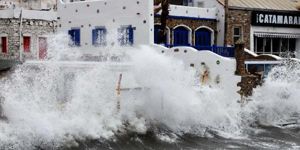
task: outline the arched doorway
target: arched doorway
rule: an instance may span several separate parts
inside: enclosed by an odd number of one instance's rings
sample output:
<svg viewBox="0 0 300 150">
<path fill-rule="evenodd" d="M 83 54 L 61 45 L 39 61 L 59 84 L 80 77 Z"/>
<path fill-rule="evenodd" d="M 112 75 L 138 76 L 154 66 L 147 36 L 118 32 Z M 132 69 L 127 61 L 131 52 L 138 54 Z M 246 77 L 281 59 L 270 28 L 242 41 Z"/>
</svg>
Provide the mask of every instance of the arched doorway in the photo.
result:
<svg viewBox="0 0 300 150">
<path fill-rule="evenodd" d="M 200 28 L 195 31 L 195 47 L 198 49 L 205 49 L 211 46 L 212 44 L 212 31 L 206 28 Z"/>
<path fill-rule="evenodd" d="M 173 42 L 174 46 L 188 46 L 192 45 L 190 43 L 190 37 L 191 29 L 187 28 L 189 27 L 181 26 L 177 26 L 179 27 L 174 28 L 173 35 Z"/>
</svg>

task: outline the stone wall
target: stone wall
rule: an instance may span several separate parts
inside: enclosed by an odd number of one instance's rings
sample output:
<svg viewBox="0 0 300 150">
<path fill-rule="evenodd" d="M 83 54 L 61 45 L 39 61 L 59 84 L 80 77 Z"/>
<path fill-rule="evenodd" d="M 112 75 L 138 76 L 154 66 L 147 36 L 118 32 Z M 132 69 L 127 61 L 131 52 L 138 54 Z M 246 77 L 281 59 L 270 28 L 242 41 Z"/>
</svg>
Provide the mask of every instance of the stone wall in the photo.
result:
<svg viewBox="0 0 300 150">
<path fill-rule="evenodd" d="M 251 21 L 251 11 L 245 10 L 230 9 L 228 13 L 228 20 L 227 37 L 226 35 L 227 40 L 227 44 L 232 45 L 234 45 L 233 35 L 234 29 L 234 27 L 241 27 L 242 37 L 242 39 L 245 44 L 245 48 L 250 49 L 250 39 Z"/>
<path fill-rule="evenodd" d="M 26 54 L 24 54 L 24 58 L 31 59 L 37 59 L 38 57 L 38 38 L 41 37 L 47 36 L 47 35 L 55 32 L 56 30 L 56 22 L 54 21 L 35 20 L 31 19 L 23 19 L 22 23 L 21 40 L 20 42 L 20 20 L 15 18 L 6 19 L 2 18 L 0 20 L 0 36 L 3 35 L 7 36 L 8 40 L 8 53 L 6 54 L 0 53 L 0 58 L 3 59 L 19 59 L 19 55 L 20 43 L 21 41 L 21 50 L 23 47 L 23 36 L 30 36 L 31 38 L 31 49 L 30 53 Z"/>
<path fill-rule="evenodd" d="M 214 32 L 214 43 L 217 43 L 217 25 L 217 21 L 213 20 L 202 20 L 184 19 L 179 19 L 169 18 L 167 21 L 167 27 L 170 29 L 170 43 L 173 43 L 173 39 L 171 37 L 173 37 L 172 33 L 172 29 L 177 26 L 180 25 L 185 25 L 191 28 L 192 30 L 192 43 L 194 43 L 194 31 L 198 28 L 202 26 L 205 26 L 211 28 Z M 160 19 L 159 17 L 155 17 L 155 24 L 159 24 L 160 23 Z"/>
</svg>

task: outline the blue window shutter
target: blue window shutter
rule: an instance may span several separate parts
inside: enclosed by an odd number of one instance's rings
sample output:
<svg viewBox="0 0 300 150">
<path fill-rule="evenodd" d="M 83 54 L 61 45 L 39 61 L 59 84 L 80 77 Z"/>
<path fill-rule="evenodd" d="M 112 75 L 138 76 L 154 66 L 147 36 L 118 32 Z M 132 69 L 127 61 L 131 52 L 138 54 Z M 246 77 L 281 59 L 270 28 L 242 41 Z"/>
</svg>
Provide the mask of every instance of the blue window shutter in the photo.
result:
<svg viewBox="0 0 300 150">
<path fill-rule="evenodd" d="M 100 34 L 101 32 L 101 45 L 104 46 L 106 45 L 106 38 L 107 32 L 106 28 L 102 28 Z"/>
<path fill-rule="evenodd" d="M 97 36 L 97 31 L 98 30 L 94 29 L 92 31 L 92 43 L 93 45 L 97 45 L 97 40 L 98 34 Z"/>
<path fill-rule="evenodd" d="M 92 29 L 92 33 L 93 45 L 96 46 L 105 46 L 106 44 L 106 32 L 107 34 L 106 28 L 97 28 L 93 30 Z"/>
<path fill-rule="evenodd" d="M 123 39 L 124 37 L 124 30 L 123 32 L 124 28 L 119 28 L 118 31 L 118 40 L 120 45 L 124 45 L 123 41 L 125 40 Z"/>
<path fill-rule="evenodd" d="M 68 33 L 72 42 L 71 44 L 73 44 L 70 46 L 80 46 L 80 29 L 72 29 L 68 31 Z"/>
<path fill-rule="evenodd" d="M 118 29 L 119 37 L 119 43 L 121 46 L 128 45 L 133 45 L 134 43 L 134 33 L 133 29 L 134 30 L 132 26 L 125 26 L 127 27 L 122 27 Z"/>
<path fill-rule="evenodd" d="M 131 25 L 129 28 L 128 26 L 129 33 L 128 31 L 129 37 L 129 44 L 132 45 L 133 45 L 134 41 L 133 27 L 132 29 Z"/>
<path fill-rule="evenodd" d="M 80 29 L 76 29 L 75 32 L 75 44 L 76 46 L 80 46 Z"/>
<path fill-rule="evenodd" d="M 70 40 L 73 42 L 71 43 L 70 44 L 74 45 L 75 40 L 74 39 L 74 30 L 69 30 L 68 32 Z"/>
<path fill-rule="evenodd" d="M 72 30 L 69 30 L 68 33 L 68 35 L 72 37 Z"/>
</svg>

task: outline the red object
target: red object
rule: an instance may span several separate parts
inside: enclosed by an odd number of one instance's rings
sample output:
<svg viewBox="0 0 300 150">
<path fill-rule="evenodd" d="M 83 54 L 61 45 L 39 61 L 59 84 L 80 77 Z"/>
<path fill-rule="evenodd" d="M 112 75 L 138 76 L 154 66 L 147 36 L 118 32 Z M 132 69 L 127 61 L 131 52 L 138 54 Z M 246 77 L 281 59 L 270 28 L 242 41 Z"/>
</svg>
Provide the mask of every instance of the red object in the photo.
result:
<svg viewBox="0 0 300 150">
<path fill-rule="evenodd" d="M 47 42 L 47 38 L 43 37 L 39 37 L 39 59 L 45 59 L 47 55 L 47 44 L 48 46 Z"/>
<path fill-rule="evenodd" d="M 24 48 L 23 46 L 24 52 L 30 52 L 30 37 L 23 37 L 23 44 Z"/>
<path fill-rule="evenodd" d="M 7 37 L 3 37 L 1 38 L 2 46 L 2 53 L 7 53 L 8 52 L 7 45 Z"/>
</svg>

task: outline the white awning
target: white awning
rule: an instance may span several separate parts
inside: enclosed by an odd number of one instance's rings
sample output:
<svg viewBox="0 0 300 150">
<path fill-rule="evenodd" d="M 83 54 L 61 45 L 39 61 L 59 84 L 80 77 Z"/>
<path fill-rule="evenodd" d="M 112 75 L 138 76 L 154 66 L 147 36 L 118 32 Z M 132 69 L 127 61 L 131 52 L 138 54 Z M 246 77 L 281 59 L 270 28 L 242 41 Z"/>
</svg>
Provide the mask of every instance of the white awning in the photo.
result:
<svg viewBox="0 0 300 150">
<path fill-rule="evenodd" d="M 279 33 L 263 32 L 257 32 L 253 34 L 257 37 L 261 37 L 276 38 L 300 38 L 300 34 L 286 33 Z"/>
</svg>

